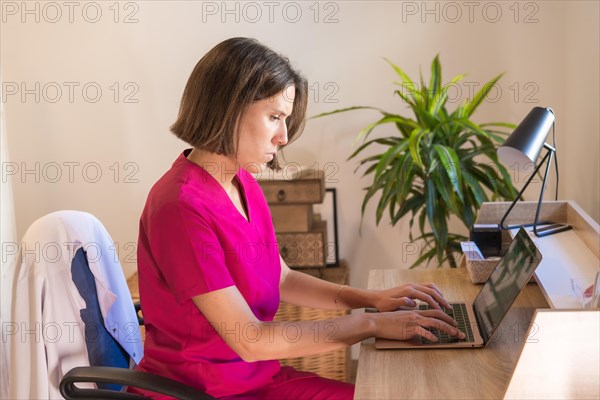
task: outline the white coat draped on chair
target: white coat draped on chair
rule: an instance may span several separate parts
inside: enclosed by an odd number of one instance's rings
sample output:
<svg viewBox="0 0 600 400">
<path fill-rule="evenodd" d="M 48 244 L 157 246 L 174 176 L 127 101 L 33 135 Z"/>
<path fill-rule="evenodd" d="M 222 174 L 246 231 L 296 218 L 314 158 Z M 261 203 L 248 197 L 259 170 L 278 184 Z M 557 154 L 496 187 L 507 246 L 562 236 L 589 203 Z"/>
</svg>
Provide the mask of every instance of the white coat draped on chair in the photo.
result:
<svg viewBox="0 0 600 400">
<path fill-rule="evenodd" d="M 74 283 L 71 271 L 71 264 L 77 250 L 83 247 L 95 283 L 97 298 L 106 329 L 137 364 L 141 358 L 143 350 L 137 319 L 123 273 L 114 248 L 114 244 L 102 224 L 92 214 L 76 211 L 59 211 L 41 218 L 32 224 L 22 239 L 14 270 L 10 277 L 12 304 L 10 320 L 4 322 L 10 349 L 9 356 L 9 384 L 8 397 L 14 399 L 60 399 L 58 385 L 63 375 L 73 367 L 90 365 L 85 337 L 86 329 L 79 313 L 87 306 Z"/>
</svg>

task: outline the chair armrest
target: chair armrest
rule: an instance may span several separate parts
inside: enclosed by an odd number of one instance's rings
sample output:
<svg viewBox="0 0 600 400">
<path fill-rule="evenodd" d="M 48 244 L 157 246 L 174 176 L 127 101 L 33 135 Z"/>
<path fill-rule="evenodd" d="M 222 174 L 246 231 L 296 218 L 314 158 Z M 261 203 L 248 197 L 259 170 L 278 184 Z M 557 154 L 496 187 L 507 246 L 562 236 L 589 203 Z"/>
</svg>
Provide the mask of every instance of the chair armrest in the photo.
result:
<svg viewBox="0 0 600 400">
<path fill-rule="evenodd" d="M 64 375 L 59 385 L 60 393 L 66 400 L 77 399 L 107 399 L 123 400 L 146 399 L 148 398 L 137 394 L 118 391 L 113 391 L 102 389 L 85 389 L 76 387 L 75 383 L 99 383 L 124 385 L 151 391 L 173 397 L 182 400 L 215 400 L 211 396 L 185 384 L 163 377 L 140 371 L 111 367 L 75 367 Z"/>
</svg>

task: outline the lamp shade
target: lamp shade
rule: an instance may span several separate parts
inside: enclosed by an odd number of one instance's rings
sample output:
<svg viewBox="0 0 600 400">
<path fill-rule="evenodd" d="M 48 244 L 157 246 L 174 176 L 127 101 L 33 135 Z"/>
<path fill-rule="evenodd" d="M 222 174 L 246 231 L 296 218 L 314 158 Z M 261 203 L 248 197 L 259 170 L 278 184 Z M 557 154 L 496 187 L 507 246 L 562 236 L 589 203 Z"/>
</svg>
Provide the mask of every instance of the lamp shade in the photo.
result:
<svg viewBox="0 0 600 400">
<path fill-rule="evenodd" d="M 498 148 L 497 152 L 500 162 L 508 167 L 512 166 L 516 164 L 518 169 L 524 169 L 533 163 L 535 164 L 543 146 L 548 133 L 555 120 L 554 114 L 550 108 L 534 107 L 506 140 L 504 144 Z"/>
</svg>

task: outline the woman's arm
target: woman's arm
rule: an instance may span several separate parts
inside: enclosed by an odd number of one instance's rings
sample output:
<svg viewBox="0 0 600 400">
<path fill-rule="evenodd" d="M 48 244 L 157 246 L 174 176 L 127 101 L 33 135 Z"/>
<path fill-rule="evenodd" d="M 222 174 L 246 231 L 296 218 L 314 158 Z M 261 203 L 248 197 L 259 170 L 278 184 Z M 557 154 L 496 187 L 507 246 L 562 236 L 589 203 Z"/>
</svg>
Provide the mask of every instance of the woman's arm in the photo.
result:
<svg viewBox="0 0 600 400">
<path fill-rule="evenodd" d="M 298 271 L 292 270 L 281 260 L 282 275 L 280 282 L 280 288 L 281 300 L 294 305 L 323 309 L 333 310 L 338 309 L 349 309 L 367 307 L 373 307 L 371 296 L 367 291 L 348 287 L 341 288 L 339 284 L 335 284 L 312 276 Z M 347 291 L 342 296 L 342 291 Z M 352 292 L 351 296 L 347 292 Z"/>
<path fill-rule="evenodd" d="M 291 270 L 281 258 L 281 265 L 282 271 L 280 283 L 281 300 L 296 305 L 329 310 L 342 309 L 350 309 L 370 307 L 376 308 L 380 311 L 392 311 L 404 307 L 414 307 L 416 304 L 413 299 L 419 299 L 440 310 L 440 305 L 447 308 L 451 307 L 434 284 L 409 284 L 386 290 L 366 290 L 328 282 L 298 271 Z"/>
<path fill-rule="evenodd" d="M 244 360 L 249 362 L 263 360 L 306 356 L 334 350 L 348 346 L 370 337 L 376 337 L 403 340 L 419 335 L 433 341 L 438 339 L 424 328 L 434 327 L 453 335 L 465 336 L 455 328 L 455 322 L 443 312 L 438 310 L 424 311 L 406 311 L 358 314 L 320 321 L 281 322 L 273 321 L 265 322 L 257 319 L 236 287 L 232 286 L 194 297 L 193 301 L 210 323 L 205 332 L 213 332 L 212 327 L 234 351 Z"/>
</svg>

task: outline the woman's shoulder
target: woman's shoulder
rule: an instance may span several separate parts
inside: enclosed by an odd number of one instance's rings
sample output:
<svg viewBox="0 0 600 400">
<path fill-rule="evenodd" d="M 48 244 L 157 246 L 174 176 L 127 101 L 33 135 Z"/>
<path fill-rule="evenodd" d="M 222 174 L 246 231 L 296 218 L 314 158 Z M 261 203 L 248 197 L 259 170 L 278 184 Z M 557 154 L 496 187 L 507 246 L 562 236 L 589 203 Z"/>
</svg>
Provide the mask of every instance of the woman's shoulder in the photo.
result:
<svg viewBox="0 0 600 400">
<path fill-rule="evenodd" d="M 179 210 L 185 213 L 192 213 L 200 215 L 212 214 L 211 210 L 218 209 L 222 196 L 219 188 L 208 174 L 204 174 L 196 168 L 192 168 L 188 165 L 176 162 L 153 186 L 150 191 L 146 203 L 146 209 L 155 212 L 164 212 L 169 213 Z"/>
</svg>

